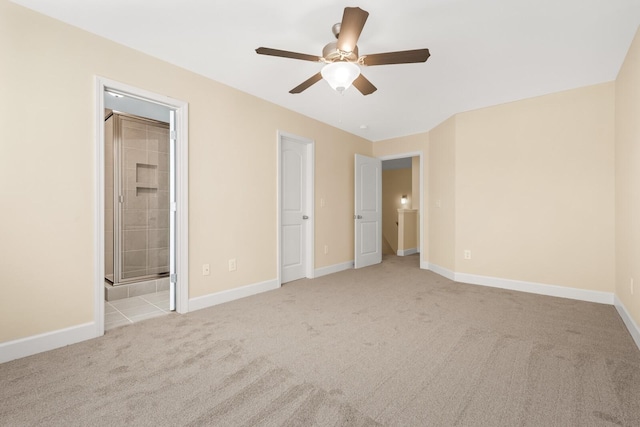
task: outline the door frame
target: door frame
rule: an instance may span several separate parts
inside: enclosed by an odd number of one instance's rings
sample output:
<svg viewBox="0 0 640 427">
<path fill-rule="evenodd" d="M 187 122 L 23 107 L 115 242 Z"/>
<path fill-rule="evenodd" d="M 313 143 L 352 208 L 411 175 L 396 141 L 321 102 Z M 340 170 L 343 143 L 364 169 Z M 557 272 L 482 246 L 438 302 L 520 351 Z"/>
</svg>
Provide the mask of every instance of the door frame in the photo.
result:
<svg viewBox="0 0 640 427">
<path fill-rule="evenodd" d="M 286 132 L 277 130 L 277 195 L 276 199 L 277 207 L 277 257 L 277 280 L 278 286 L 282 286 L 282 258 L 281 254 L 282 230 L 282 213 L 281 200 L 282 170 L 281 158 L 282 156 L 282 139 L 285 137 L 305 145 L 307 157 L 306 172 L 307 175 L 305 193 L 306 191 L 306 209 L 309 214 L 309 219 L 306 223 L 305 231 L 306 235 L 305 260 L 305 276 L 308 278 L 314 278 L 315 274 L 314 268 L 315 264 L 315 171 L 315 141 L 311 139 Z"/>
<path fill-rule="evenodd" d="M 418 151 L 403 153 L 381 156 L 377 156 L 381 161 L 398 159 L 412 157 L 419 157 L 420 170 L 419 171 L 419 183 L 420 205 L 418 216 L 418 221 L 420 228 L 419 244 L 418 253 L 420 253 L 420 260 L 421 258 L 420 267 L 422 269 L 426 269 L 426 261 L 424 264 L 422 261 L 423 252 L 425 252 L 424 239 L 426 228 L 425 224 L 423 222 L 423 218 L 426 218 L 424 209 L 426 196 L 424 190 L 424 158 L 423 151 Z"/>
<path fill-rule="evenodd" d="M 180 100 L 161 95 L 102 77 L 95 76 L 95 162 L 94 239 L 95 243 L 94 252 L 94 322 L 96 329 L 96 336 L 104 336 L 104 303 L 105 299 L 104 278 L 104 244 L 105 240 L 104 229 L 104 186 L 105 182 L 104 151 L 104 96 L 105 90 L 110 89 L 129 96 L 168 107 L 175 111 L 177 137 L 175 165 L 177 170 L 175 178 L 176 192 L 176 240 L 175 244 L 177 284 L 176 309 L 178 313 L 188 313 L 188 151 L 188 103 Z"/>
</svg>

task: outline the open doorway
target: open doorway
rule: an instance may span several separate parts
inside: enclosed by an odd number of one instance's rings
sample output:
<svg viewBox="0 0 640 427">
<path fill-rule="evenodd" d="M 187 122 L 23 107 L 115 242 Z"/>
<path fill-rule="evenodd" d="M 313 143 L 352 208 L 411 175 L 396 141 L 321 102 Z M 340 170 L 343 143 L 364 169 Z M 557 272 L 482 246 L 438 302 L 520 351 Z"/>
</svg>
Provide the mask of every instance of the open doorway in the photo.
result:
<svg viewBox="0 0 640 427">
<path fill-rule="evenodd" d="M 97 77 L 97 147 L 96 152 L 97 184 L 96 222 L 97 246 L 94 318 L 100 336 L 108 329 L 175 310 L 181 313 L 188 311 L 187 254 L 187 187 L 188 168 L 187 103 Z"/>
<path fill-rule="evenodd" d="M 107 91 L 105 98 L 105 268 L 105 330 L 170 313 L 170 249 L 172 231 L 170 227 L 170 170 L 176 158 L 170 155 L 170 108 Z M 157 114 L 148 114 L 148 110 L 159 110 Z"/>
<path fill-rule="evenodd" d="M 421 222 L 422 204 L 422 154 L 417 152 L 381 158 L 382 162 L 382 239 L 383 261 L 399 257 L 408 257 L 412 259 L 406 259 L 405 264 L 420 268 L 420 250 L 422 242 Z"/>
</svg>

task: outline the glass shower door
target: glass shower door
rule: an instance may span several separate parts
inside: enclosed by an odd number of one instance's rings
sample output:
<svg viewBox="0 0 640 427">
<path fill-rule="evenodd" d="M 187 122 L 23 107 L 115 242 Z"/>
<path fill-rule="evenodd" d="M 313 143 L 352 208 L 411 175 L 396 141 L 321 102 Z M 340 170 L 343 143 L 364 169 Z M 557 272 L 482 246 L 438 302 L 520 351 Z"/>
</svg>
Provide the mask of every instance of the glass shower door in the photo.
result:
<svg viewBox="0 0 640 427">
<path fill-rule="evenodd" d="M 120 282 L 127 282 L 167 274 L 169 270 L 169 132 L 167 124 L 126 116 L 119 116 L 118 125 L 119 145 L 119 181 L 118 186 L 120 193 L 118 199 L 120 228 L 116 260 Z"/>
</svg>

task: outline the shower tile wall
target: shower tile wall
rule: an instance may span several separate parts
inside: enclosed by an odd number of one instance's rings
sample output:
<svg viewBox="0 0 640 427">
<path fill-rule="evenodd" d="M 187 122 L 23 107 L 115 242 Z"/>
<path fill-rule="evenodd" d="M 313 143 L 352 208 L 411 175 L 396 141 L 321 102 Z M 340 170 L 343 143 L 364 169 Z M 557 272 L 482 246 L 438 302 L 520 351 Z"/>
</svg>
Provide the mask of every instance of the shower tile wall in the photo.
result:
<svg viewBox="0 0 640 427">
<path fill-rule="evenodd" d="M 122 279 L 126 279 L 160 273 L 167 273 L 169 269 L 169 129 L 122 116 L 121 121 L 122 155 L 121 171 L 123 203 L 121 223 L 122 227 L 121 252 Z"/>
</svg>

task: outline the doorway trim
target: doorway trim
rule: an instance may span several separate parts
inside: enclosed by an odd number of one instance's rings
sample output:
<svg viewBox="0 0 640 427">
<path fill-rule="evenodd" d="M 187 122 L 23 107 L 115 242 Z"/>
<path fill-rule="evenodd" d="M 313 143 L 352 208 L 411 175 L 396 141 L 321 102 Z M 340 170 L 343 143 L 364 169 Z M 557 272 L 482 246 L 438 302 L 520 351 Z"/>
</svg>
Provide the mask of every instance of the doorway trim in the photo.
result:
<svg viewBox="0 0 640 427">
<path fill-rule="evenodd" d="M 424 158 L 423 151 L 416 151 L 412 152 L 402 153 L 383 156 L 377 156 L 381 161 L 412 157 L 419 157 L 420 170 L 419 171 L 419 183 L 420 205 L 418 216 L 418 222 L 420 226 L 420 237 L 419 241 L 420 265 L 420 269 L 427 269 L 427 263 L 422 261 L 423 254 L 425 253 L 424 238 L 426 231 L 426 227 L 423 222 L 423 218 L 426 218 L 424 209 L 426 196 L 424 190 Z"/>
<path fill-rule="evenodd" d="M 96 75 L 95 80 L 95 161 L 95 165 L 94 236 L 95 245 L 94 250 L 94 320 L 96 337 L 104 335 L 104 272 L 105 267 L 104 258 L 104 244 L 105 240 L 104 229 L 104 187 L 105 181 L 104 158 L 104 96 L 105 90 L 110 89 L 129 96 L 168 107 L 175 110 L 177 138 L 175 163 L 177 171 L 175 179 L 176 191 L 176 265 L 177 283 L 176 310 L 179 314 L 188 312 L 188 154 L 188 103 L 180 100 L 161 95 L 102 77 Z"/>
<path fill-rule="evenodd" d="M 307 234 L 305 252 L 305 274 L 306 278 L 314 278 L 315 252 L 315 174 L 315 141 L 310 139 L 282 131 L 278 130 L 277 135 L 277 195 L 276 199 L 277 207 L 277 272 L 277 283 L 279 287 L 282 285 L 282 258 L 281 254 L 282 230 L 281 194 L 282 176 L 282 167 L 281 163 L 282 149 L 282 139 L 286 137 L 295 141 L 306 145 L 307 153 L 306 178 L 306 208 L 309 213 L 306 229 Z"/>
</svg>

